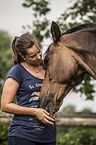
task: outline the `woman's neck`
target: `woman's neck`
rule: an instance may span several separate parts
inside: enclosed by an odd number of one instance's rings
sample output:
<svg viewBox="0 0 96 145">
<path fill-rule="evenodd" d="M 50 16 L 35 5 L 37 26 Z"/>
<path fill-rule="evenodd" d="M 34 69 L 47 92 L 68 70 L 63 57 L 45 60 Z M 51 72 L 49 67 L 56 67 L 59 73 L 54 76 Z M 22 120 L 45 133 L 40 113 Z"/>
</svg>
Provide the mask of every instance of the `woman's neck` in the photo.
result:
<svg viewBox="0 0 96 145">
<path fill-rule="evenodd" d="M 26 62 L 24 62 L 24 66 L 29 70 L 34 72 L 37 73 L 39 72 L 40 67 L 39 63 L 38 65 L 33 65 Z"/>
<path fill-rule="evenodd" d="M 27 63 L 23 62 L 21 64 L 27 71 L 36 77 L 40 79 L 44 79 L 44 76 L 45 76 L 45 71 L 42 65 L 34 66 L 33 65 L 29 65 Z M 26 64 L 27 64 L 27 65 Z M 38 68 L 39 67 L 39 68 Z M 39 69 L 39 70 L 38 69 Z"/>
</svg>

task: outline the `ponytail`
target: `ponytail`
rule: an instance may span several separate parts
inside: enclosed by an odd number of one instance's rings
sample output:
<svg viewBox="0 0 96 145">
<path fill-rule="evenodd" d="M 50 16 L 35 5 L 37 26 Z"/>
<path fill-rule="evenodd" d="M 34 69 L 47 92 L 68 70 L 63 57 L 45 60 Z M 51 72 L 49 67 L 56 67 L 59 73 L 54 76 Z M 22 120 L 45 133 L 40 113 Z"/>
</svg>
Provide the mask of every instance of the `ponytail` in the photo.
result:
<svg viewBox="0 0 96 145">
<path fill-rule="evenodd" d="M 11 44 L 13 52 L 12 56 L 12 60 L 13 64 L 15 64 L 16 66 L 16 64 L 21 62 L 25 60 L 20 56 L 19 52 L 20 53 L 17 47 L 17 42 L 19 38 L 20 37 L 15 37 L 12 42 Z"/>
</svg>

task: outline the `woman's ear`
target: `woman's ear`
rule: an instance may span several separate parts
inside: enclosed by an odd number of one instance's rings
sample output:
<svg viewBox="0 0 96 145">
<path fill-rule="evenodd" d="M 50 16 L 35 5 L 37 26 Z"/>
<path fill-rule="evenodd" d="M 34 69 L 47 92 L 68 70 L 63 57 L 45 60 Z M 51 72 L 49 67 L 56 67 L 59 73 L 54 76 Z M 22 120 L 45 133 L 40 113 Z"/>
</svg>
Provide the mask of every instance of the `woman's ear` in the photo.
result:
<svg viewBox="0 0 96 145">
<path fill-rule="evenodd" d="M 23 58 L 25 57 L 19 52 L 19 55 Z"/>
<path fill-rule="evenodd" d="M 25 60 L 25 58 L 19 51 L 19 55 Z"/>
</svg>

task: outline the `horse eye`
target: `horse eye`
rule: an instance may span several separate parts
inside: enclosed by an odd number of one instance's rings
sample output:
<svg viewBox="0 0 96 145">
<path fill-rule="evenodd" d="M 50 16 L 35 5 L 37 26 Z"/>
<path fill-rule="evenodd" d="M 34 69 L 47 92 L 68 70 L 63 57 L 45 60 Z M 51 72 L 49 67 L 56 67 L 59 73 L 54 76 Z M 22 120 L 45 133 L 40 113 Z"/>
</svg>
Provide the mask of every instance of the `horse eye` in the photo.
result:
<svg viewBox="0 0 96 145">
<path fill-rule="evenodd" d="M 45 60 L 44 58 L 44 64 L 47 65 L 48 65 L 49 59 L 50 58 L 46 58 Z"/>
</svg>

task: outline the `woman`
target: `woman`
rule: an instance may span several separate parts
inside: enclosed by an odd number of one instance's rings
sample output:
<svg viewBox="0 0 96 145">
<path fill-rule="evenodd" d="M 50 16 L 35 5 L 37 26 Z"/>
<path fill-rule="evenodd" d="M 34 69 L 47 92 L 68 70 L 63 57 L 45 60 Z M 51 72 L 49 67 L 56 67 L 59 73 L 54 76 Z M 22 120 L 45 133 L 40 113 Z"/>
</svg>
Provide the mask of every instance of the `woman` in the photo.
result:
<svg viewBox="0 0 96 145">
<path fill-rule="evenodd" d="M 42 54 L 39 43 L 33 36 L 27 33 L 25 33 L 19 37 L 15 37 L 12 43 L 13 55 L 13 63 L 15 64 L 10 71 L 6 79 L 5 84 L 3 90 L 1 102 L 1 110 L 5 112 L 13 113 L 14 115 L 11 126 L 9 130 L 8 137 L 8 145 L 22 145 L 20 144 L 27 145 L 56 145 L 56 129 L 55 120 L 51 117 L 47 111 L 41 108 L 38 108 L 37 103 L 38 105 L 38 99 L 40 91 L 43 81 L 45 72 L 42 66 Z M 16 105 L 13 101 L 15 96 L 16 96 L 17 103 Z"/>
</svg>

